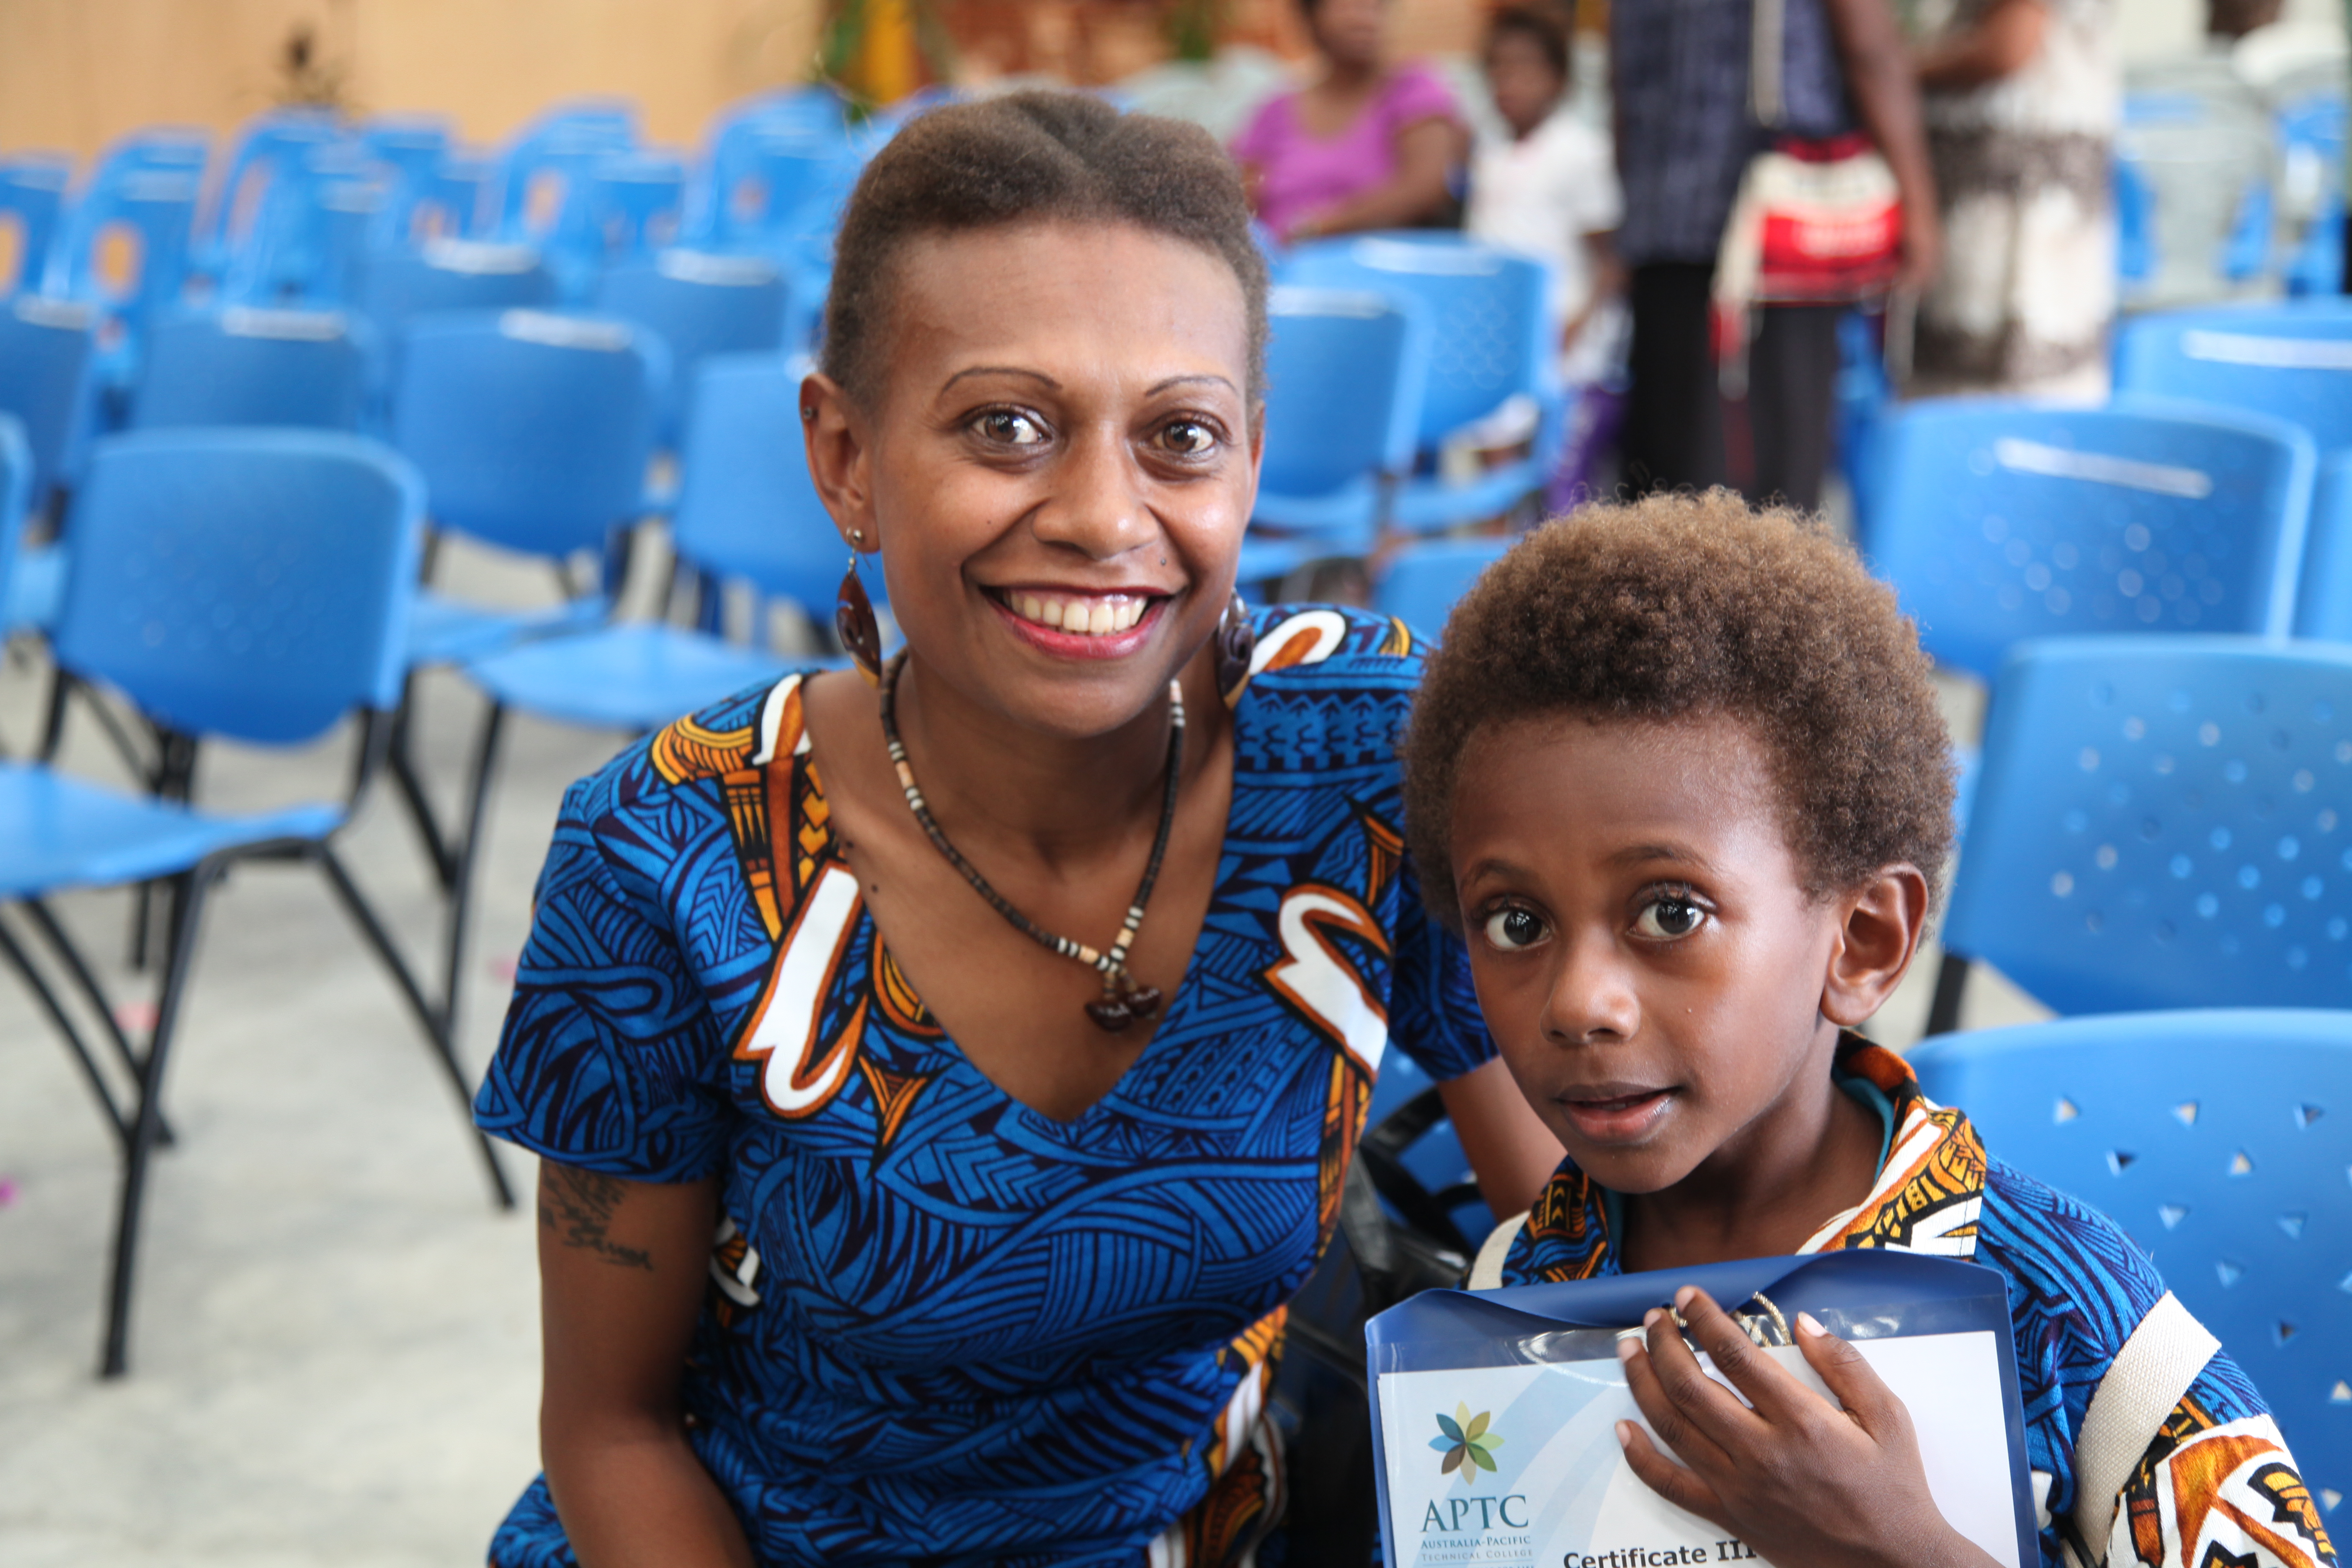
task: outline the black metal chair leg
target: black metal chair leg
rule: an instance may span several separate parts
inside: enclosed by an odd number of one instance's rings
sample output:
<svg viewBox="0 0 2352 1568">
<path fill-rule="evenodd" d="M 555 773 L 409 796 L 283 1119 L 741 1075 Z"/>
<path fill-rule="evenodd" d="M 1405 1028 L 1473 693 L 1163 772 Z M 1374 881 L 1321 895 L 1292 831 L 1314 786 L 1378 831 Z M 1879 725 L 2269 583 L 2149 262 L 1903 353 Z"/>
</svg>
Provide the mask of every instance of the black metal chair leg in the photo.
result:
<svg viewBox="0 0 2352 1568">
<path fill-rule="evenodd" d="M 124 1168 L 109 1281 L 108 1315 L 100 1370 L 101 1377 L 120 1377 L 125 1371 L 138 1232 L 149 1158 L 156 1147 L 163 1077 L 195 948 L 195 936 L 206 891 L 218 868 L 207 862 L 185 877 L 177 906 L 178 918 L 169 942 L 155 1026 L 142 1065 L 135 1113 L 124 1152 Z"/>
<path fill-rule="evenodd" d="M 135 1079 L 142 1069 L 142 1058 L 115 1016 L 112 1004 L 76 945 L 44 901 L 37 899 L 25 900 L 22 905 L 100 1020 L 119 1058 Z M 176 1138 L 168 1121 L 159 1113 L 158 1144 L 171 1148 Z"/>
<path fill-rule="evenodd" d="M 474 878 L 478 860 L 490 787 L 505 717 L 503 705 L 493 700 L 487 710 L 477 743 L 464 837 L 459 845 L 457 874 L 452 886 L 446 932 L 446 962 L 443 1009 L 453 1045 L 457 1032 L 467 946 L 469 936 Z"/>
<path fill-rule="evenodd" d="M 320 844 L 311 853 L 326 872 L 329 883 L 383 963 L 425 1033 L 427 1041 L 453 1086 L 470 1126 L 473 1089 L 454 1050 L 445 1018 L 430 1001 L 379 919 L 330 846 Z M 515 1208 L 515 1198 L 489 1139 L 477 1128 L 472 1132 L 490 1181 L 496 1205 L 504 1211 Z"/>
<path fill-rule="evenodd" d="M 1959 1026 L 1970 960 L 1947 950 L 1943 954 L 1925 1031 L 1926 1035 L 1931 1036 L 1955 1031 Z"/>
<path fill-rule="evenodd" d="M 410 749 L 409 738 L 415 700 L 415 679 L 413 671 L 404 683 L 400 707 L 393 719 L 386 756 L 394 784 L 437 879 L 445 891 L 453 886 L 457 871 L 457 851 L 439 825 Z"/>
<path fill-rule="evenodd" d="M 71 1017 L 30 958 L 5 926 L 0 924 L 0 956 L 16 970 L 51 1019 L 83 1073 L 121 1142 L 127 1145 L 132 1127 Z"/>
</svg>

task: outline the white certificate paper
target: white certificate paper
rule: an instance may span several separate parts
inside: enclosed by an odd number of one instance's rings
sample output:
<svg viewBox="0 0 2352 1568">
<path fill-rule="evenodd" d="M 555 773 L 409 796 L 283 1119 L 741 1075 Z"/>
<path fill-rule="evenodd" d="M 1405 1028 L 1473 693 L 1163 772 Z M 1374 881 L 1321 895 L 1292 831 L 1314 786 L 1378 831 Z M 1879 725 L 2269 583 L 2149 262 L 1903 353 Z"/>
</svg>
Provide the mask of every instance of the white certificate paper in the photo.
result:
<svg viewBox="0 0 2352 1568">
<path fill-rule="evenodd" d="M 1399 1568 L 1667 1568 L 1671 1565 L 1765 1561 L 1721 1529 L 1664 1501 L 1626 1464 L 1613 1427 L 1620 1418 L 1643 1422 L 1615 1359 L 1389 1373 L 1380 1373 L 1391 1563 Z M 1997 1344 L 1992 1332 L 1978 1331 L 1853 1342 L 1912 1414 L 1932 1495 L 1948 1521 L 2006 1568 L 2020 1568 Z M 1765 1352 L 1825 1397 L 1826 1390 L 1795 1348 L 1772 1348 Z"/>
</svg>

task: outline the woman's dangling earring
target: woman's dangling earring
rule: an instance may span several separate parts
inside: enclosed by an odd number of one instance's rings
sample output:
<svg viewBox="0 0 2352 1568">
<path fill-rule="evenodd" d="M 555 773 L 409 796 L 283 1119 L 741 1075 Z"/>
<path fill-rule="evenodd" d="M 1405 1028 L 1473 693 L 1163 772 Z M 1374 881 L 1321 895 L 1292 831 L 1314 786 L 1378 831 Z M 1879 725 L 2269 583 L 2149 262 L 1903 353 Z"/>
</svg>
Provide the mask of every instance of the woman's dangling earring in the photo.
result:
<svg viewBox="0 0 2352 1568">
<path fill-rule="evenodd" d="M 853 529 L 850 534 L 852 548 L 848 567 L 838 591 L 835 620 L 837 640 L 869 685 L 879 686 L 882 670 L 880 632 L 873 606 L 860 577 L 858 547 L 863 542 L 862 531 Z"/>
<path fill-rule="evenodd" d="M 1214 638 L 1216 677 L 1221 695 L 1231 704 L 1248 678 L 1256 638 L 1247 605 L 1236 591 L 1218 625 Z"/>
</svg>

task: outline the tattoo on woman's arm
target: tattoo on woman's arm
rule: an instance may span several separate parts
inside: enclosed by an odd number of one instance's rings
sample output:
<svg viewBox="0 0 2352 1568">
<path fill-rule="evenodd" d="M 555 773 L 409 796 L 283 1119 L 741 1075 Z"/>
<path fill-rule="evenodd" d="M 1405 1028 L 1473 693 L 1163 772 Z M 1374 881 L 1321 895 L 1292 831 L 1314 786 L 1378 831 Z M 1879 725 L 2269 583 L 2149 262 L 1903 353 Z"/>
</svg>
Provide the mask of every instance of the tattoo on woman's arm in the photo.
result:
<svg viewBox="0 0 2352 1568">
<path fill-rule="evenodd" d="M 541 1226 L 555 1232 L 565 1247 L 589 1250 L 601 1261 L 616 1266 L 650 1271 L 653 1267 L 648 1250 L 617 1244 L 607 1237 L 610 1222 L 626 1194 L 625 1184 L 608 1175 L 550 1163 L 541 1165 L 540 1215 Z"/>
</svg>

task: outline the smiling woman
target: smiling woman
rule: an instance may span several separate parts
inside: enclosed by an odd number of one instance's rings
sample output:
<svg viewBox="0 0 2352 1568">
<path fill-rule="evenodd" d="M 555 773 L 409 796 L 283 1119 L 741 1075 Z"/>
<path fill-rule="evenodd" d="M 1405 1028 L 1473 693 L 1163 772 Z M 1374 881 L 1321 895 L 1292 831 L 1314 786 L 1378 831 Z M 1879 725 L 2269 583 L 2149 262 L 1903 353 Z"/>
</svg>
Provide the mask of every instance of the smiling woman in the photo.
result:
<svg viewBox="0 0 2352 1568">
<path fill-rule="evenodd" d="M 1265 1405 L 1287 1306 L 1326 1245 L 1381 1056 L 1392 1043 L 1436 1078 L 1496 1212 L 1525 1208 L 1559 1152 L 1492 1058 L 1458 943 L 1427 919 L 1402 842 L 1395 742 L 1422 655 L 1403 626 L 1327 607 L 1240 611 L 1232 586 L 1258 468 L 1265 285 L 1236 174 L 1204 132 L 1073 97 L 1027 94 L 940 110 L 914 121 L 873 162 L 844 220 L 823 367 L 802 389 L 811 473 L 845 542 L 879 559 L 908 650 L 870 681 L 850 672 L 797 675 L 678 721 L 572 789 L 558 826 L 507 1026 L 478 1105 L 483 1125 L 542 1154 L 545 1479 L 530 1488 L 493 1542 L 494 1563 L 1242 1563 L 1282 1522 L 1283 1458 Z"/>
</svg>

